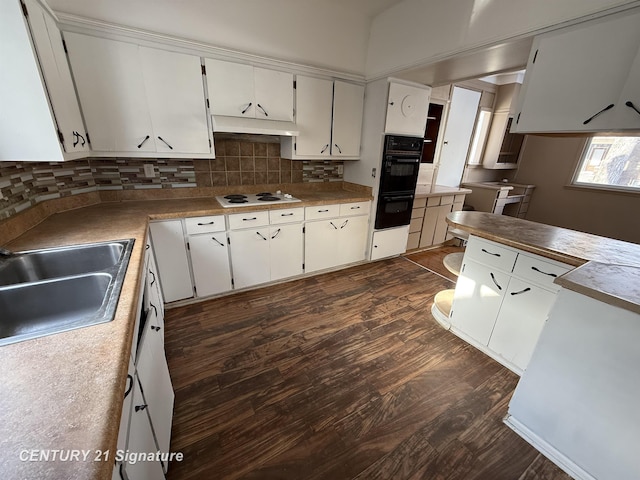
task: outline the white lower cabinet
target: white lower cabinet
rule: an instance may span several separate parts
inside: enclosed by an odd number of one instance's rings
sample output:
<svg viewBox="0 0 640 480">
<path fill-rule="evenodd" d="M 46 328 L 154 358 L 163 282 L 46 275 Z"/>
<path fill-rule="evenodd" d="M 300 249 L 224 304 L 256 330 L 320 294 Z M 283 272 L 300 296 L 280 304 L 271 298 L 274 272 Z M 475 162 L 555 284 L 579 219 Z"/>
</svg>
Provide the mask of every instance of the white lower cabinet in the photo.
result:
<svg viewBox="0 0 640 480">
<path fill-rule="evenodd" d="M 231 243 L 231 256 L 234 284 L 235 288 L 243 288 L 259 284 L 282 279 L 303 273 L 303 235 L 301 223 L 283 225 L 260 226 L 248 229 L 230 231 L 229 235 Z"/>
<path fill-rule="evenodd" d="M 454 302 L 450 315 L 450 320 L 452 325 L 482 345 L 488 344 L 509 280 L 509 275 L 495 268 L 483 265 L 471 260 L 465 259 L 457 282 L 454 297 Z"/>
<path fill-rule="evenodd" d="M 189 249 L 196 292 L 197 296 L 207 296 L 221 293 L 232 289 L 227 236 L 225 232 L 213 233 L 189 236 Z"/>
<path fill-rule="evenodd" d="M 532 284 L 512 277 L 510 282 L 494 326 L 488 346 L 493 351 L 522 370 L 527 366 L 556 296 L 553 292 L 547 291 Z"/>
<path fill-rule="evenodd" d="M 369 215 L 369 202 L 357 202 L 352 204 L 332 205 L 317 207 L 307 207 L 307 219 L 317 219 L 305 223 L 305 272 L 311 272 L 335 267 L 364 260 L 365 256 Z"/>
<path fill-rule="evenodd" d="M 150 223 L 150 227 L 153 244 L 160 275 L 160 283 L 165 302 L 170 302 L 194 296 L 183 228 L 181 220 L 169 220 Z"/>
<path fill-rule="evenodd" d="M 526 369 L 550 310 L 555 301 L 558 288 L 553 282 L 554 278 L 570 270 L 571 266 L 486 240 L 471 236 L 467 245 L 460 274 L 456 286 L 449 319 L 452 331 L 520 375 Z"/>
</svg>

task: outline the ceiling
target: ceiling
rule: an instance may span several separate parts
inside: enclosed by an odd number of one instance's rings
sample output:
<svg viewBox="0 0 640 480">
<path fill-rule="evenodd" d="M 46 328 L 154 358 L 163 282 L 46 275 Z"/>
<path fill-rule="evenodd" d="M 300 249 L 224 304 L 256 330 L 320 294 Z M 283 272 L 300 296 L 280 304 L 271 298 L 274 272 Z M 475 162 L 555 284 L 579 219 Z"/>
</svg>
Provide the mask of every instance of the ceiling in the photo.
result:
<svg viewBox="0 0 640 480">
<path fill-rule="evenodd" d="M 404 0 L 313 0 L 319 2 L 323 2 L 327 4 L 338 5 L 358 12 L 368 17 L 372 18 L 374 17 L 383 11 L 403 1 Z"/>
</svg>

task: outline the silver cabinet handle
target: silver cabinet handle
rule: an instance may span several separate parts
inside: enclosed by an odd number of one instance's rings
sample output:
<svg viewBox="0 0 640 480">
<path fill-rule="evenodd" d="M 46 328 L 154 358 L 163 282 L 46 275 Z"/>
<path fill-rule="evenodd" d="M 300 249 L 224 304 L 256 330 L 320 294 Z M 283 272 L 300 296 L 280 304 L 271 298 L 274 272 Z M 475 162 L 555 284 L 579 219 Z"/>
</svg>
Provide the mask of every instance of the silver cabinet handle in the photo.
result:
<svg viewBox="0 0 640 480">
<path fill-rule="evenodd" d="M 518 295 L 529 291 L 532 289 L 529 287 L 527 287 L 523 289 L 523 290 L 515 292 L 512 292 L 509 294 L 514 295 Z"/>
<path fill-rule="evenodd" d="M 583 126 L 589 123 L 595 118 L 601 114 L 611 109 L 616 105 L 613 104 L 609 104 L 609 105 L 605 107 L 587 119 L 583 122 Z"/>
<path fill-rule="evenodd" d="M 342 152 L 339 146 L 339 145 L 334 143 L 334 145 L 338 150 L 339 153 L 342 154 Z"/>
<path fill-rule="evenodd" d="M 487 249 L 482 248 L 481 251 L 490 255 L 498 257 L 501 257 L 501 254 L 497 253 L 495 253 L 485 250 Z"/>
<path fill-rule="evenodd" d="M 280 227 L 275 233 L 272 237 L 271 235 L 271 239 L 275 239 L 279 234 L 281 231 Z"/>
<path fill-rule="evenodd" d="M 321 154 L 325 152 L 329 146 L 329 144 L 326 144 L 321 150 L 320 152 Z"/>
<path fill-rule="evenodd" d="M 498 283 L 492 271 L 490 274 L 492 280 L 496 286 L 499 290 L 502 290 L 502 288 Z"/>
<path fill-rule="evenodd" d="M 341 225 L 340 229 L 342 229 L 347 225 L 349 220 L 348 219 Z"/>
<path fill-rule="evenodd" d="M 212 239 L 213 240 L 221 246 L 225 247 L 224 246 L 224 244 L 214 237 L 211 237 Z"/>
<path fill-rule="evenodd" d="M 337 227 L 336 227 L 332 221 L 328 222 L 332 225 L 330 226 L 334 226 L 332 227 L 337 230 L 339 228 Z"/>
<path fill-rule="evenodd" d="M 211 225 L 215 224 L 215 222 L 213 221 L 206 223 L 197 223 L 198 226 Z"/>
<path fill-rule="evenodd" d="M 256 232 L 257 235 L 261 237 L 259 238 L 261 238 L 266 241 L 267 239 L 267 238 L 263 236 L 260 232 Z"/>
<path fill-rule="evenodd" d="M 142 141 L 141 143 L 137 145 L 137 148 L 140 149 L 143 145 L 150 137 L 148 134 Z"/>
<path fill-rule="evenodd" d="M 295 214 L 293 213 L 284 213 L 280 215 L 282 216 L 281 217 L 289 216 L 293 216 Z"/>
<path fill-rule="evenodd" d="M 534 266 L 532 266 L 531 269 L 539 273 L 553 277 L 557 277 L 558 275 L 554 273 L 548 273 L 541 270 Z"/>
<path fill-rule="evenodd" d="M 170 148 L 172 151 L 173 149 L 173 147 L 166 141 L 161 137 L 159 135 L 157 138 Z"/>
<path fill-rule="evenodd" d="M 252 105 L 252 102 L 248 102 L 250 103 L 241 111 L 241 114 L 245 114 Z"/>
<path fill-rule="evenodd" d="M 241 220 L 246 221 L 250 221 L 257 220 L 257 217 L 252 217 L 250 218 L 244 218 Z"/>
<path fill-rule="evenodd" d="M 264 114 L 266 118 L 268 115 L 267 111 L 266 111 L 258 102 L 256 106 L 261 109 Z"/>
</svg>

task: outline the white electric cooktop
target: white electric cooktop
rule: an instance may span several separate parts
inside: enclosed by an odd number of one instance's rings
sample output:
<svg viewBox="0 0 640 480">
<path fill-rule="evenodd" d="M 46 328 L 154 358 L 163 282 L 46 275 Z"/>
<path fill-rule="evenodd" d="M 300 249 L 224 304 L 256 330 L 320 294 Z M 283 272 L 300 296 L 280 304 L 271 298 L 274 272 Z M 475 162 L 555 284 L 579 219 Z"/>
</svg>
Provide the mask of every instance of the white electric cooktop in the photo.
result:
<svg viewBox="0 0 640 480">
<path fill-rule="evenodd" d="M 215 197 L 222 207 L 226 208 L 237 207 L 241 207 L 262 205 L 272 203 L 291 203 L 300 202 L 301 200 L 288 194 L 265 192 L 255 194 L 233 194 Z"/>
</svg>

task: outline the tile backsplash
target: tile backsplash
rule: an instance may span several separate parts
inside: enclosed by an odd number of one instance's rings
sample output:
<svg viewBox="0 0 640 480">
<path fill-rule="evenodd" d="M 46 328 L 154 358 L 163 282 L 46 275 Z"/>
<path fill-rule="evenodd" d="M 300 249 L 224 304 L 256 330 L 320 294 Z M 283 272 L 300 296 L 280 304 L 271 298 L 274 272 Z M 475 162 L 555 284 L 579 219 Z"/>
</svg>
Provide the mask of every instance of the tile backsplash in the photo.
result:
<svg viewBox="0 0 640 480">
<path fill-rule="evenodd" d="M 280 158 L 280 144 L 261 141 L 261 137 L 247 139 L 231 136 L 220 138 L 215 138 L 216 159 L 208 159 L 94 158 L 65 162 L 0 162 L 0 219 L 8 218 L 42 201 L 94 191 L 217 187 L 265 184 L 342 181 L 342 174 L 338 173 L 342 162 L 328 161 L 293 161 Z M 155 174 L 153 178 L 147 178 L 144 173 L 144 164 L 152 164 Z"/>
</svg>

